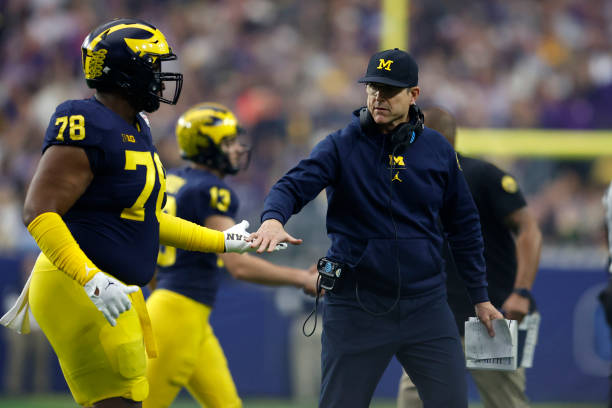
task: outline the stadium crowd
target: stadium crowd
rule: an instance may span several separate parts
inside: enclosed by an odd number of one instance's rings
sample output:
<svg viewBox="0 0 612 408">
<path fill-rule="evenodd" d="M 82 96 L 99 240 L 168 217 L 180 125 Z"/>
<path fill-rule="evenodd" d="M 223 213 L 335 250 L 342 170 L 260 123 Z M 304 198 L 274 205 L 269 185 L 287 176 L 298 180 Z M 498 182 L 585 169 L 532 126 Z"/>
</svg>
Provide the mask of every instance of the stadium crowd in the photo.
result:
<svg viewBox="0 0 612 408">
<path fill-rule="evenodd" d="M 35 247 L 19 221 L 23 195 L 40 155 L 42 137 L 53 108 L 63 100 L 91 95 L 82 78 L 80 44 L 91 28 L 113 17 L 139 17 L 155 23 L 167 36 L 179 58 L 177 69 L 184 74 L 185 84 L 178 107 L 164 106 L 151 118 L 160 154 L 168 169 L 179 161 L 172 132 L 179 113 L 200 100 L 218 101 L 233 108 L 246 130 L 254 152 L 250 170 L 230 180 L 243 202 L 242 216 L 257 224 L 264 197 L 272 184 L 322 137 L 341 126 L 355 101 L 362 99 L 363 89 L 356 83 L 369 56 L 378 49 L 381 18 L 379 1 L 348 0 L 276 1 L 263 0 L 199 1 L 134 1 L 6 0 L 0 3 L 0 45 L 3 57 L 0 67 L 0 249 L 26 249 Z M 469 8 L 451 0 L 411 1 L 410 49 L 421 67 L 420 86 L 425 90 L 421 105 L 442 105 L 454 113 L 463 127 L 489 127 L 599 129 L 612 128 L 612 116 L 605 112 L 612 101 L 612 3 L 604 0 L 472 1 Z M 603 211 L 600 198 L 612 174 L 603 161 L 563 162 L 521 159 L 506 163 L 519 180 L 542 225 L 545 245 L 599 247 L 603 250 Z M 308 251 L 297 251 L 312 259 L 323 251 L 326 241 L 312 249 L 308 217 L 323 213 L 315 204 L 307 215 L 295 220 L 295 233 L 309 241 Z"/>
</svg>

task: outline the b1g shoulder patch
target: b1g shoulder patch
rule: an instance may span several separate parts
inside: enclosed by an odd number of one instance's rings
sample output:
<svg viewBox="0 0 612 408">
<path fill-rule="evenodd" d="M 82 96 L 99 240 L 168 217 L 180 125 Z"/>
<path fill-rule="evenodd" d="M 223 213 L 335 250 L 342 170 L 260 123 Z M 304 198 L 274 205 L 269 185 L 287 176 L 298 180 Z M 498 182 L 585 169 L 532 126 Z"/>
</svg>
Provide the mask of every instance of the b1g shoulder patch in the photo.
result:
<svg viewBox="0 0 612 408">
<path fill-rule="evenodd" d="M 514 178 L 508 175 L 504 175 L 501 180 L 501 184 L 503 189 L 508 193 L 513 194 L 517 192 L 518 190 L 518 185 Z"/>
</svg>

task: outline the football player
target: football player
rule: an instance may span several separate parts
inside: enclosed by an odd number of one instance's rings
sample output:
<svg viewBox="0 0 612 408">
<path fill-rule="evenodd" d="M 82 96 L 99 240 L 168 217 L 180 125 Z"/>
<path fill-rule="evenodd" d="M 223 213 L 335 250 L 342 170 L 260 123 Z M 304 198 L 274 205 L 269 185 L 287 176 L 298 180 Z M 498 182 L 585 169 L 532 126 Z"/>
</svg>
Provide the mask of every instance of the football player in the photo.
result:
<svg viewBox="0 0 612 408">
<path fill-rule="evenodd" d="M 147 408 L 169 407 L 181 388 L 185 386 L 202 406 L 231 408 L 242 406 L 220 345 L 208 321 L 217 293 L 222 272 L 219 260 L 234 278 L 269 285 L 293 285 L 314 296 L 316 289 L 317 272 L 275 265 L 247 254 L 223 254 L 219 255 L 195 253 L 162 246 L 158 258 L 158 270 L 155 289 L 147 301 L 160 356 L 147 365 L 147 377 L 151 386 L 149 397 L 142 405 Z M 233 225 L 239 203 L 235 194 L 223 180 L 224 176 L 235 174 L 247 165 L 249 152 L 239 141 L 240 128 L 234 114 L 224 106 L 213 103 L 201 103 L 188 110 L 179 119 L 175 130 L 182 158 L 189 161 L 188 165 L 169 171 L 167 177 L 167 199 L 164 212 L 222 231 Z"/>
<path fill-rule="evenodd" d="M 96 91 L 90 99 L 67 101 L 59 105 L 51 118 L 43 143 L 43 153 L 25 199 L 23 220 L 42 251 L 15 310 L 27 310 L 28 302 L 36 319 L 58 356 L 63 373 L 76 402 L 84 406 L 105 407 L 140 407 L 150 391 L 145 374 L 146 364 L 145 348 L 150 357 L 156 354 L 151 328 L 140 286 L 147 284 L 153 276 L 160 242 L 189 250 L 212 252 L 244 251 L 248 246 L 243 240 L 248 226 L 242 223 L 225 232 L 210 230 L 160 211 L 165 200 L 165 180 L 164 169 L 152 141 L 148 120 L 141 111 L 154 112 L 162 102 L 175 105 L 181 92 L 182 74 L 162 72 L 162 62 L 177 59 L 162 32 L 144 21 L 133 19 L 117 19 L 102 25 L 88 35 L 82 45 L 82 63 L 87 84 Z M 164 97 L 164 90 L 174 83 L 174 88 L 169 98 Z M 19 328 L 27 332 L 27 322 Z"/>
</svg>

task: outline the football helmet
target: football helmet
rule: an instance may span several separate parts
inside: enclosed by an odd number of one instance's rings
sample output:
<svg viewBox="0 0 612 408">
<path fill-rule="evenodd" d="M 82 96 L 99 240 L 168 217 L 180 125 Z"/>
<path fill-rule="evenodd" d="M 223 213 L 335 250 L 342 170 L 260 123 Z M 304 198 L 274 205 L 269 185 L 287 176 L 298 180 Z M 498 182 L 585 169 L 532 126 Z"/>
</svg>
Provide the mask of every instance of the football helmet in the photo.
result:
<svg viewBox="0 0 612 408">
<path fill-rule="evenodd" d="M 178 100 L 182 86 L 183 76 L 179 73 L 161 72 L 161 62 L 175 60 L 176 56 L 172 51 L 163 33 L 147 22 L 136 19 L 115 19 L 96 28 L 86 37 L 82 45 L 82 65 L 88 87 L 105 91 L 118 90 L 128 98 L 135 108 L 149 112 L 157 110 L 161 102 L 174 105 Z M 163 98 L 164 82 L 175 82 L 174 95 L 171 99 Z"/>
<path fill-rule="evenodd" d="M 240 133 L 244 133 L 235 116 L 229 109 L 222 105 L 215 103 L 205 102 L 194 106 L 185 112 L 178 120 L 175 133 L 182 158 L 219 170 L 224 174 L 235 174 L 239 171 L 245 169 L 248 165 L 250 157 L 250 150 L 243 144 L 238 163 L 234 165 L 221 147 L 222 143 L 234 141 Z"/>
</svg>

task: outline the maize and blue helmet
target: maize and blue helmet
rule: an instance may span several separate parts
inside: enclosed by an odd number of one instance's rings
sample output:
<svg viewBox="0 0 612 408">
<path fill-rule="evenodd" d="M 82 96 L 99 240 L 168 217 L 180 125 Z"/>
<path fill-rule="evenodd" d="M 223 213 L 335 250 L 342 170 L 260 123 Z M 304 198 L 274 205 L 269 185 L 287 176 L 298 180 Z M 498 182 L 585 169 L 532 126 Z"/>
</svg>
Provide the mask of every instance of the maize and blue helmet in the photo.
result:
<svg viewBox="0 0 612 408">
<path fill-rule="evenodd" d="M 178 100 L 182 86 L 183 75 L 178 73 L 161 72 L 161 62 L 175 60 L 176 56 L 172 51 L 163 33 L 150 24 L 138 19 L 117 19 L 106 23 L 93 30 L 85 39 L 82 45 L 82 65 L 88 87 L 104 91 L 117 91 L 126 96 L 136 109 L 152 112 L 158 109 L 161 102 L 174 105 Z M 163 98 L 164 82 L 175 82 L 174 95 L 171 99 Z"/>
<path fill-rule="evenodd" d="M 242 153 L 246 154 L 246 162 L 232 164 L 228 156 L 221 147 L 222 143 L 234 141 L 243 131 L 233 113 L 225 106 L 215 103 L 205 102 L 194 106 L 188 110 L 179 118 L 175 131 L 180 152 L 182 158 L 219 170 L 224 174 L 234 174 L 247 167 L 251 152 L 245 147 Z"/>
</svg>

